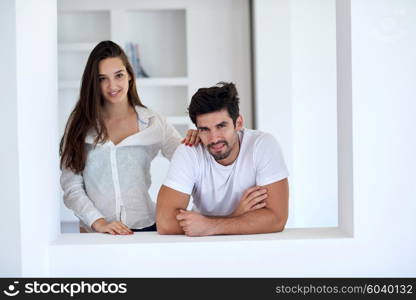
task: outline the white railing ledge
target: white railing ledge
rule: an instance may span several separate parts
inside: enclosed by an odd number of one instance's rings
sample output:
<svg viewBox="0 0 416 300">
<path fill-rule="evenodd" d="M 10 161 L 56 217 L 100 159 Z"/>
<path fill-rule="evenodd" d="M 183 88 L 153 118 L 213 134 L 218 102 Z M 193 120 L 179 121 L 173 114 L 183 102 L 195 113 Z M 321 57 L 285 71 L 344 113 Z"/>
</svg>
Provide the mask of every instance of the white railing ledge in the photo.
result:
<svg viewBox="0 0 416 300">
<path fill-rule="evenodd" d="M 228 235 L 201 237 L 189 237 L 182 235 L 160 235 L 155 232 L 137 232 L 132 235 L 128 235 L 124 236 L 120 235 L 114 236 L 114 235 L 94 233 L 84 234 L 75 233 L 61 234 L 56 240 L 51 243 L 51 247 L 62 246 L 103 245 L 124 244 L 144 244 L 167 243 L 197 243 L 224 242 L 259 241 L 296 240 L 319 239 L 352 238 L 352 236 L 346 233 L 338 227 L 327 227 L 323 228 L 290 228 L 286 229 L 282 232 L 265 234 L 239 235 Z"/>
</svg>

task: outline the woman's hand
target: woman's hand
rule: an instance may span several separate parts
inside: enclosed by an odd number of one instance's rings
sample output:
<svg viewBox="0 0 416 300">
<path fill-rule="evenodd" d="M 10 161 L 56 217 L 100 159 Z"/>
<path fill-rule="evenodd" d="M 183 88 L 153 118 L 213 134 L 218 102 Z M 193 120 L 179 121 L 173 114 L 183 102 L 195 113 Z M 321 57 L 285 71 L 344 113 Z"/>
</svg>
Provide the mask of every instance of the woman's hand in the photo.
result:
<svg viewBox="0 0 416 300">
<path fill-rule="evenodd" d="M 200 143 L 200 139 L 198 134 L 198 130 L 193 129 L 189 129 L 186 136 L 181 142 L 188 146 L 196 146 Z"/>
<path fill-rule="evenodd" d="M 267 193 L 267 189 L 259 187 L 260 186 L 256 186 L 246 190 L 241 199 L 238 205 L 234 211 L 229 217 L 236 217 L 241 215 L 247 212 L 257 210 L 266 206 L 265 198 L 266 200 L 268 196 Z"/>
<path fill-rule="evenodd" d="M 132 231 L 124 224 L 122 222 L 116 221 L 109 223 L 103 218 L 101 218 L 97 220 L 92 224 L 92 228 L 96 231 L 102 233 L 109 233 L 113 235 L 126 235 L 133 234 L 133 231 Z"/>
</svg>

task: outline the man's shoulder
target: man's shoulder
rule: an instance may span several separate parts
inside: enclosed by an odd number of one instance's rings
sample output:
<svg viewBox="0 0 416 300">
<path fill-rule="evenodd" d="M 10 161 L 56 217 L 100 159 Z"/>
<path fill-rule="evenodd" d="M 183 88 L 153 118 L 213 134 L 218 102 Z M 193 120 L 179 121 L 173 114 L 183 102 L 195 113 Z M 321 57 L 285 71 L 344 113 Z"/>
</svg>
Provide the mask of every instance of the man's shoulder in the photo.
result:
<svg viewBox="0 0 416 300">
<path fill-rule="evenodd" d="M 202 144 L 200 144 L 196 146 L 187 146 L 184 144 L 180 144 L 177 148 L 174 154 L 175 157 L 180 157 L 184 159 L 188 158 L 193 159 L 198 159 L 202 157 L 203 155 L 204 148 L 203 148 Z"/>
<path fill-rule="evenodd" d="M 277 142 L 273 135 L 269 133 L 258 130 L 251 129 L 247 129 L 245 128 L 243 132 L 244 136 L 244 140 L 245 139 L 247 143 L 245 144 L 255 146 L 259 144 L 260 143 L 264 143 Z"/>
</svg>

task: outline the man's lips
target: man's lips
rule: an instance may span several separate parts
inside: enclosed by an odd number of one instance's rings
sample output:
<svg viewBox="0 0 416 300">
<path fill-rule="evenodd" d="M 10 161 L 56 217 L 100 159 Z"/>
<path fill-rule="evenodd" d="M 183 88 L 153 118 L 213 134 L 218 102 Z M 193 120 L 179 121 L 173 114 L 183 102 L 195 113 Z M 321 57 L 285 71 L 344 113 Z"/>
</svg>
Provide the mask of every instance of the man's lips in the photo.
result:
<svg viewBox="0 0 416 300">
<path fill-rule="evenodd" d="M 222 150 L 225 145 L 224 143 L 218 143 L 220 144 L 212 145 L 210 148 L 215 151 L 219 151 Z"/>
</svg>

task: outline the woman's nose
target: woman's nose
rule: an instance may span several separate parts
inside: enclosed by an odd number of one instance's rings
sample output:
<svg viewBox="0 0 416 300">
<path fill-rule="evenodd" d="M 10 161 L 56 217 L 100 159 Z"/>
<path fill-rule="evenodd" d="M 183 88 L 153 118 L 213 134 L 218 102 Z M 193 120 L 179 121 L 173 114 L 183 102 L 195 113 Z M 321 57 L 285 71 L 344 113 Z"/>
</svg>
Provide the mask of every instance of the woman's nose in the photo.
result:
<svg viewBox="0 0 416 300">
<path fill-rule="evenodd" d="M 113 79 L 109 79 L 109 82 L 108 80 L 110 90 L 112 90 L 116 88 L 116 83 Z"/>
</svg>

